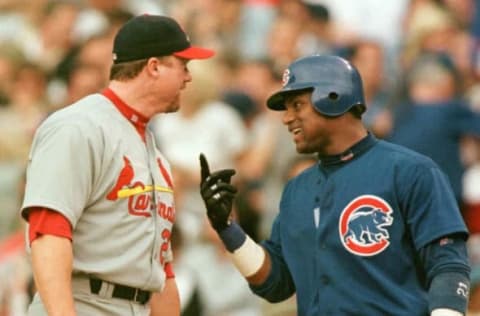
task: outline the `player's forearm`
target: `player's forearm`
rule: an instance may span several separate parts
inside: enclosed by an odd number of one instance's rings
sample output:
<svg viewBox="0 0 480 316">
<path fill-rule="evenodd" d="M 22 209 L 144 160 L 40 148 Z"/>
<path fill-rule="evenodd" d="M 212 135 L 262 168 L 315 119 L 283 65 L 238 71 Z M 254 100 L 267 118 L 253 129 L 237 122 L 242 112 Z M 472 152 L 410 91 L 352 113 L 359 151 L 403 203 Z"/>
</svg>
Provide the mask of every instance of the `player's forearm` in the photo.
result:
<svg viewBox="0 0 480 316">
<path fill-rule="evenodd" d="M 167 278 L 165 286 L 163 292 L 155 292 L 152 296 L 150 301 L 151 311 L 151 316 L 169 316 L 180 315 L 180 302 L 178 290 L 176 283 L 175 278 Z"/>
<path fill-rule="evenodd" d="M 256 286 L 265 282 L 271 270 L 271 260 L 267 251 L 262 247 L 256 243 L 247 235 L 245 233 L 238 224 L 232 223 L 229 227 L 219 233 L 219 235 L 226 247 L 234 264 L 239 271 L 247 280 L 251 284 Z"/>
<path fill-rule="evenodd" d="M 264 251 L 265 255 L 263 262 L 259 270 L 252 275 L 247 277 L 246 278 L 249 283 L 254 286 L 257 286 L 263 284 L 267 279 L 271 271 L 271 259 L 269 254 L 265 249 L 261 249 Z"/>
<path fill-rule="evenodd" d="M 49 235 L 44 235 L 39 237 L 32 242 L 32 254 L 31 254 L 34 277 L 36 286 L 43 304 L 49 316 L 76 316 L 74 308 L 73 297 L 71 287 L 71 277 L 73 257 L 71 241 L 65 238 Z"/>
<path fill-rule="evenodd" d="M 253 285 L 260 285 L 267 280 L 271 270 L 271 261 L 267 252 L 263 247 L 259 245 L 250 238 L 237 223 L 231 221 L 231 214 L 234 197 L 237 190 L 230 182 L 232 177 L 236 171 L 232 169 L 224 169 L 211 173 L 205 155 L 200 155 L 201 174 L 200 193 L 207 209 L 207 215 L 212 226 L 217 233 L 231 255 L 233 262 L 242 275 Z"/>
</svg>

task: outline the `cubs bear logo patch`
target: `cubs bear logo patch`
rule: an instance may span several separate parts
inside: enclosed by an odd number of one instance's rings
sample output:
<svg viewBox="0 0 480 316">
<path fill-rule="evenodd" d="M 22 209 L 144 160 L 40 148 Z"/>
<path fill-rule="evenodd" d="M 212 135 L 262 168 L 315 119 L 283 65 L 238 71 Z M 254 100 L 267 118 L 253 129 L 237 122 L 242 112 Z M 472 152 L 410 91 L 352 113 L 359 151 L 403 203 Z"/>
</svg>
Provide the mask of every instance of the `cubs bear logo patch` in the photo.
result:
<svg viewBox="0 0 480 316">
<path fill-rule="evenodd" d="M 356 255 L 363 256 L 372 256 L 381 253 L 390 245 L 388 227 L 393 224 L 392 209 L 386 201 L 379 197 L 372 195 L 363 195 L 354 199 L 345 207 L 341 213 L 339 223 L 339 233 L 341 241 L 346 250 Z"/>
</svg>

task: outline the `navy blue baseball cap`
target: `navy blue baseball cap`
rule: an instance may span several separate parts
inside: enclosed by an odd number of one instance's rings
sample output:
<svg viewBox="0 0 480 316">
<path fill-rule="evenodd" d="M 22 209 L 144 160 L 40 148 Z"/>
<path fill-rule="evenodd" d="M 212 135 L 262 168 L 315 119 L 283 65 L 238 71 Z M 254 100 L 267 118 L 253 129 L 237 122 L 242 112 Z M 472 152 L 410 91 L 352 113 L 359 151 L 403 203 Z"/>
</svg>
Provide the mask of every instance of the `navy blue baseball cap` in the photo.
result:
<svg viewBox="0 0 480 316">
<path fill-rule="evenodd" d="M 113 60 L 114 64 L 143 59 L 151 57 L 173 55 L 187 59 L 205 59 L 213 56 L 216 53 L 212 50 L 191 45 L 189 38 L 177 22 L 173 18 L 165 16 L 144 14 L 134 17 L 125 23 L 119 30 L 115 37 L 113 47 Z"/>
</svg>

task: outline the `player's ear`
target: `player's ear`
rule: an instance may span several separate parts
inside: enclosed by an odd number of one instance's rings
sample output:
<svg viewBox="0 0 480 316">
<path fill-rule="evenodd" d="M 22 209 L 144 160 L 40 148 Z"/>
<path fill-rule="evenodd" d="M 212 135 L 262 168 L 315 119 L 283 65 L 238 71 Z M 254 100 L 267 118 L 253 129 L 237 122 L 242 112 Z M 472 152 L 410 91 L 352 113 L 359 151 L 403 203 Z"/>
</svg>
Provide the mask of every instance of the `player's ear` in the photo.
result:
<svg viewBox="0 0 480 316">
<path fill-rule="evenodd" d="M 145 67 L 148 73 L 149 73 L 154 76 L 158 76 L 160 68 L 159 70 L 160 63 L 159 59 L 155 57 L 152 57 L 148 59 L 146 64 Z"/>
</svg>

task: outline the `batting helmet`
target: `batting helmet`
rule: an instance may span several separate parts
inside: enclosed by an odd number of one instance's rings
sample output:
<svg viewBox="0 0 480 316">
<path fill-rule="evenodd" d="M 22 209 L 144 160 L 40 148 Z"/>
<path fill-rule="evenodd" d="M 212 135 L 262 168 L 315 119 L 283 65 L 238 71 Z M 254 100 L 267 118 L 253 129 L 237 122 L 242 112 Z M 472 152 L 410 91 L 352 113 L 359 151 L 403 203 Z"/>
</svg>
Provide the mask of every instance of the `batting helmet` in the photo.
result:
<svg viewBox="0 0 480 316">
<path fill-rule="evenodd" d="M 365 111 L 365 103 L 364 99 L 362 81 L 357 69 L 346 60 L 338 56 L 322 55 L 314 55 L 298 59 L 289 65 L 289 67 L 283 72 L 282 89 L 270 96 L 267 102 L 267 106 L 273 110 L 285 110 L 285 94 L 291 92 L 312 88 L 312 103 L 315 109 L 321 114 L 332 117 L 341 115 L 355 106 L 360 106 L 361 112 Z"/>
</svg>

